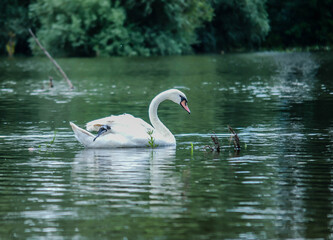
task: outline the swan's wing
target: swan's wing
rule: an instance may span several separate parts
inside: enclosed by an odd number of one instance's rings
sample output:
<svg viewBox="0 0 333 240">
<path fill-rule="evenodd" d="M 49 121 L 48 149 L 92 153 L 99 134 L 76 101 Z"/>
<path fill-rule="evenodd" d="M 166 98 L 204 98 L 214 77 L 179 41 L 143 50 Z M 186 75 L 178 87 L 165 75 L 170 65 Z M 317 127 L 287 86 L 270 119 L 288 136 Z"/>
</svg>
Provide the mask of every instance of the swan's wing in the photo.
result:
<svg viewBox="0 0 333 240">
<path fill-rule="evenodd" d="M 92 143 L 95 136 L 89 132 L 81 128 L 74 124 L 75 123 L 70 122 L 70 124 L 75 134 L 75 136 L 79 142 L 80 142 L 85 146 L 87 147 L 88 146 Z"/>
<path fill-rule="evenodd" d="M 109 125 L 111 128 L 111 132 L 116 133 L 131 134 L 131 132 L 139 132 L 144 131 L 145 133 L 149 130 L 152 130 L 153 128 L 152 126 L 141 119 L 140 118 L 136 118 L 130 114 L 125 114 L 116 116 L 115 115 L 91 121 L 86 124 L 86 129 L 89 131 L 98 131 L 102 125 Z"/>
<path fill-rule="evenodd" d="M 108 117 L 107 117 L 91 121 L 86 124 L 86 129 L 89 131 L 97 131 L 95 132 L 99 131 L 100 127 L 104 125 L 109 125 L 110 127 L 113 121 L 114 121 L 113 118 L 115 116 L 110 116 Z"/>
<path fill-rule="evenodd" d="M 80 128 L 73 123 L 71 123 L 75 136 L 85 147 L 90 148 L 104 148 L 127 147 L 146 147 L 148 144 L 149 137 L 148 131 L 155 130 L 152 126 L 141 119 L 140 118 L 136 118 L 129 114 L 125 114 L 117 116 L 112 116 L 95 120 L 87 123 L 87 130 L 92 131 L 98 131 L 101 126 L 108 125 L 112 128 L 108 132 L 104 134 L 99 137 L 94 142 L 95 136 L 89 132 L 85 130 Z M 166 139 L 157 132 L 155 133 L 153 135 L 157 146 L 174 145 L 175 143 L 175 139 Z"/>
</svg>

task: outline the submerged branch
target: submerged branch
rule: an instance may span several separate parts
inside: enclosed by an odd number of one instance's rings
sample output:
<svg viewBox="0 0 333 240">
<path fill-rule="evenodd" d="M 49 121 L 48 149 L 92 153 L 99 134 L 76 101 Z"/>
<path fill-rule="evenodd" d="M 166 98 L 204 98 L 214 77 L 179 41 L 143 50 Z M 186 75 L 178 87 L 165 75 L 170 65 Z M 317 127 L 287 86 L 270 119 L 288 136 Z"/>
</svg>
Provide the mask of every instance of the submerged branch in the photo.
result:
<svg viewBox="0 0 333 240">
<path fill-rule="evenodd" d="M 207 145 L 203 148 L 211 150 L 213 152 L 215 151 L 219 153 L 221 152 L 221 146 L 218 138 L 214 132 L 213 131 L 213 135 L 211 135 L 211 138 L 214 144 L 214 146 Z"/>
<path fill-rule="evenodd" d="M 214 132 L 213 133 L 211 136 L 212 142 L 215 144 L 213 145 L 207 145 L 203 148 L 206 150 L 211 150 L 209 151 L 220 153 L 222 149 L 222 147 L 218 138 Z M 237 153 L 239 153 L 241 149 L 240 142 L 239 138 L 236 132 L 228 125 L 228 128 L 232 135 L 230 137 L 230 142 L 233 141 L 234 149 Z"/>
<path fill-rule="evenodd" d="M 58 63 L 57 63 L 47 51 L 41 44 L 37 38 L 34 34 L 30 28 L 29 31 L 31 35 L 37 44 L 41 49 L 44 53 L 51 61 L 56 67 L 58 70 L 60 72 L 67 82 L 70 88 L 71 89 L 75 88 L 74 87 L 69 79 Z"/>
<path fill-rule="evenodd" d="M 231 134 L 230 140 L 232 140 L 234 145 L 234 149 L 237 151 L 240 151 L 241 150 L 239 137 L 238 136 L 236 132 L 228 125 L 228 128 L 232 135 Z"/>
</svg>

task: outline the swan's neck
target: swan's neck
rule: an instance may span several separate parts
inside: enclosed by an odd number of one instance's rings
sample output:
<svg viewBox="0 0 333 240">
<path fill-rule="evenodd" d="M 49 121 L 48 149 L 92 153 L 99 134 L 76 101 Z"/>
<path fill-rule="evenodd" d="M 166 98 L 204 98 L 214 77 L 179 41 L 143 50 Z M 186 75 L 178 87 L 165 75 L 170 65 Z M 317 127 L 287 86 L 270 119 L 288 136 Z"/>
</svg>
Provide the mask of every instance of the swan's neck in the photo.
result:
<svg viewBox="0 0 333 240">
<path fill-rule="evenodd" d="M 158 107 L 160 103 L 167 99 L 168 99 L 165 93 L 163 92 L 162 92 L 153 99 L 149 107 L 149 117 L 150 121 L 156 132 L 157 132 L 167 138 L 174 139 L 174 137 L 173 135 L 167 127 L 162 123 L 158 117 L 157 112 Z"/>
</svg>

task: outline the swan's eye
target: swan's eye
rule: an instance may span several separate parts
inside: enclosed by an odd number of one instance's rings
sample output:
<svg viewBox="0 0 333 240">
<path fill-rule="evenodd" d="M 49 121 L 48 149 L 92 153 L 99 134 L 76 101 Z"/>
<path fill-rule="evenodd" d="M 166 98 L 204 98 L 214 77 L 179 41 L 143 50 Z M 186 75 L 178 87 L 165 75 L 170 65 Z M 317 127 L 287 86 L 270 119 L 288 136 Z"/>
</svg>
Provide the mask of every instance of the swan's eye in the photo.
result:
<svg viewBox="0 0 333 240">
<path fill-rule="evenodd" d="M 181 104 L 184 100 L 187 105 L 187 99 L 184 97 L 180 95 L 181 101 L 180 102 Z"/>
</svg>

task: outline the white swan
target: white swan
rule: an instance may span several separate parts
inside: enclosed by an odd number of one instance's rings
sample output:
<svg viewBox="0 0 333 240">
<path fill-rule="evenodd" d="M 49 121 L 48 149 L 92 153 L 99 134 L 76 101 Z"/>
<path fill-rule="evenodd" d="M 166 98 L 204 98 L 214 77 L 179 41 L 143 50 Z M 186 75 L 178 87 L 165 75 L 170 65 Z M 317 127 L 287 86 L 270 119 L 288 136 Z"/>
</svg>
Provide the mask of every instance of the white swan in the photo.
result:
<svg viewBox="0 0 333 240">
<path fill-rule="evenodd" d="M 154 139 L 154 143 L 159 146 L 168 146 L 177 144 L 175 138 L 169 130 L 159 119 L 157 115 L 157 111 L 159 104 L 165 100 L 170 100 L 181 105 L 189 114 L 190 112 L 187 103 L 187 99 L 184 93 L 176 89 L 170 89 L 159 94 L 152 100 L 149 109 L 149 118 L 152 126 L 144 121 L 129 114 L 125 114 L 116 116 L 112 115 L 108 117 L 103 118 L 92 121 L 86 124 L 87 131 L 79 127 L 70 121 L 70 124 L 78 141 L 83 144 L 87 148 L 108 148 L 131 147 L 145 147 L 149 146 L 148 141 L 151 137 Z M 95 136 L 88 131 L 98 131 L 97 136 Z"/>
</svg>

